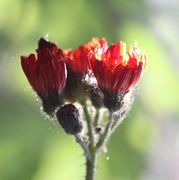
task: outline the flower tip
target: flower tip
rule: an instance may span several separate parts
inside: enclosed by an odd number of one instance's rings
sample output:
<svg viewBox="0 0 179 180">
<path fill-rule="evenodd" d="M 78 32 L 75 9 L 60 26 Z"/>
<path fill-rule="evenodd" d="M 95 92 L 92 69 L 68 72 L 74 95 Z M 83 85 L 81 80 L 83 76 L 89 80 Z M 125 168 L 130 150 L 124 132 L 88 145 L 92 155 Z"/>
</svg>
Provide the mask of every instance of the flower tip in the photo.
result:
<svg viewBox="0 0 179 180">
<path fill-rule="evenodd" d="M 106 38 L 104 36 L 103 38 L 102 36 L 101 41 L 106 42 L 107 42 Z"/>
<path fill-rule="evenodd" d="M 126 43 L 123 41 L 118 42 L 120 43 L 120 54 L 121 56 L 125 56 L 126 54 Z"/>
<path fill-rule="evenodd" d="M 26 59 L 25 56 L 20 56 L 21 62 L 25 60 Z"/>
<path fill-rule="evenodd" d="M 44 38 L 41 37 L 38 44 L 38 49 L 41 50 L 48 48 L 54 48 L 52 47 L 56 46 L 56 44 L 51 42 L 50 42 Z"/>
</svg>

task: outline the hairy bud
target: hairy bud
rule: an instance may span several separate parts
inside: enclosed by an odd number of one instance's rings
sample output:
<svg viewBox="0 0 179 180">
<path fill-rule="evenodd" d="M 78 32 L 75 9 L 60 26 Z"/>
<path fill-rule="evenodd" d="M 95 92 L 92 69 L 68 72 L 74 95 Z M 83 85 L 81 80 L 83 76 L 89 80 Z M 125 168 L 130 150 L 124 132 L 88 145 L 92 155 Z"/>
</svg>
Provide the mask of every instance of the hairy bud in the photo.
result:
<svg viewBox="0 0 179 180">
<path fill-rule="evenodd" d="M 57 111 L 57 117 L 60 124 L 65 131 L 66 133 L 70 134 L 75 135 L 81 132 L 83 127 L 79 112 L 77 108 L 72 104 L 66 104 Z"/>
</svg>

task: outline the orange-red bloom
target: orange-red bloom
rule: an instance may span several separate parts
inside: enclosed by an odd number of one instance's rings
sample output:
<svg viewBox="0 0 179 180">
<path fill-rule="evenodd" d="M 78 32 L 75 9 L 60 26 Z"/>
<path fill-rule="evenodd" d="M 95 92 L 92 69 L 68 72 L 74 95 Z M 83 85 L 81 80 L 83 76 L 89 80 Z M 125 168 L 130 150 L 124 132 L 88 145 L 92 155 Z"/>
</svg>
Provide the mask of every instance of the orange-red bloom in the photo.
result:
<svg viewBox="0 0 179 180">
<path fill-rule="evenodd" d="M 126 93 L 137 84 L 141 76 L 146 63 L 146 57 L 144 53 L 139 53 L 141 52 L 137 49 L 137 45 L 135 43 L 131 48 L 131 49 L 127 54 L 126 51 L 126 45 L 125 43 L 120 41 L 116 44 L 112 45 L 104 52 L 100 51 L 100 49 L 99 48 L 98 53 L 91 52 L 89 56 L 89 60 L 90 66 L 95 77 L 96 77 L 99 87 L 105 92 L 111 93 L 114 94 L 124 94 Z"/>
<path fill-rule="evenodd" d="M 101 51 L 105 51 L 107 48 L 107 42 L 104 37 L 101 40 L 97 38 L 93 38 L 90 42 L 84 45 L 79 46 L 75 51 L 70 50 L 72 49 L 64 50 L 64 53 L 65 59 L 67 66 L 67 78 L 65 90 L 65 96 L 68 100 L 72 101 L 81 99 L 84 96 L 88 95 L 88 91 L 89 87 L 88 84 L 83 81 L 85 77 L 85 76 L 88 72 L 89 67 L 88 60 L 88 56 L 91 51 L 95 53 L 100 49 Z"/>
<path fill-rule="evenodd" d="M 66 81 L 66 66 L 64 62 L 64 58 L 62 50 L 58 48 L 56 44 L 49 42 L 42 38 L 41 38 L 39 42 L 39 46 L 37 50 L 37 54 L 32 54 L 27 57 L 25 56 L 21 56 L 21 64 L 24 72 L 28 80 L 32 87 L 37 93 L 41 98 L 43 102 L 44 109 L 47 113 L 51 113 L 51 111 L 53 111 L 56 106 L 60 104 L 60 94 L 62 91 L 65 85 Z"/>
<path fill-rule="evenodd" d="M 89 68 L 88 61 L 88 55 L 90 51 L 92 51 L 96 52 L 97 49 L 106 50 L 107 48 L 107 42 L 105 38 L 102 38 L 101 40 L 97 38 L 93 38 L 90 42 L 84 45 L 79 46 L 75 51 L 72 51 L 72 49 L 64 50 L 64 55 L 66 59 L 66 62 L 69 68 L 74 72 L 83 74 L 83 73 L 87 72 L 88 68 Z"/>
</svg>

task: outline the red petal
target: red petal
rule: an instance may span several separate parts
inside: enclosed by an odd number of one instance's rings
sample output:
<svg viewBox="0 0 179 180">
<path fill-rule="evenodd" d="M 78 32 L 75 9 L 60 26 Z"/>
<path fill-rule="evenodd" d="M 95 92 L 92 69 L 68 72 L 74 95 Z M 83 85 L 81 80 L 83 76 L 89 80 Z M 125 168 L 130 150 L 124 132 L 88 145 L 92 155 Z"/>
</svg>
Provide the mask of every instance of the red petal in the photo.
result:
<svg viewBox="0 0 179 180">
<path fill-rule="evenodd" d="M 126 66 L 121 66 L 119 65 L 115 70 L 115 77 L 118 78 L 116 85 L 115 90 L 116 93 L 126 93 L 128 91 L 127 86 L 128 83 L 131 76 L 131 70 Z M 117 76 L 118 74 L 118 77 Z"/>
</svg>

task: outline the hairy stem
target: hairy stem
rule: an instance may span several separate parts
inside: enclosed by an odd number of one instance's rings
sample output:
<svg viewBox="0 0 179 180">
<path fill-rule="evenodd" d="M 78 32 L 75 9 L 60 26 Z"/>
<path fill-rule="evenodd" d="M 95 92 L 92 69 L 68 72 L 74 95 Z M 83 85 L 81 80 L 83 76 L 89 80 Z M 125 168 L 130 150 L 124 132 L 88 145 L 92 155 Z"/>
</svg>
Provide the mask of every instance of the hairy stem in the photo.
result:
<svg viewBox="0 0 179 180">
<path fill-rule="evenodd" d="M 110 134 L 113 123 L 114 120 L 113 115 L 114 114 L 110 113 L 110 118 L 108 124 L 106 126 L 105 130 L 103 134 L 100 138 L 96 146 L 97 151 L 100 152 L 103 147 L 104 147 L 107 142 L 109 138 L 111 133 Z"/>
<path fill-rule="evenodd" d="M 115 131 L 117 127 L 121 124 L 126 115 L 126 114 L 125 110 L 124 112 L 120 113 L 116 120 L 114 122 L 111 128 L 111 134 Z"/>
<path fill-rule="evenodd" d="M 96 178 L 96 169 L 98 157 L 96 152 L 94 152 L 94 155 L 93 153 L 92 158 L 88 159 L 86 159 L 87 163 L 86 161 L 86 180 L 95 180 Z"/>
<path fill-rule="evenodd" d="M 86 159 L 87 158 L 91 158 L 91 153 L 88 147 L 88 144 L 84 141 L 86 140 L 82 139 L 82 137 L 78 135 L 75 135 L 76 141 L 78 143 L 79 143 L 85 154 Z"/>
<path fill-rule="evenodd" d="M 112 134 L 122 121 L 125 116 L 125 112 L 123 113 L 118 113 L 110 112 L 110 117 L 108 122 L 106 126 L 103 134 L 99 135 L 100 136 L 97 145 L 96 142 L 94 128 L 98 123 L 99 115 L 99 110 L 97 110 L 96 115 L 94 122 L 93 123 L 86 104 L 85 102 L 83 105 L 83 108 L 87 124 L 88 132 L 88 140 L 90 141 L 86 142 L 84 139 L 77 135 L 76 137 L 76 141 L 80 144 L 83 149 L 85 153 L 86 161 L 86 180 L 96 180 L 96 169 L 98 157 L 101 152 L 103 149 L 103 148 L 107 143 L 109 139 Z"/>
<path fill-rule="evenodd" d="M 112 112 L 110 114 L 110 119 L 107 125 L 106 126 L 104 133 L 100 138 L 97 144 L 96 148 L 99 153 L 101 152 L 101 148 L 102 150 L 103 148 L 106 144 L 113 133 L 119 125 L 120 125 L 124 118 L 126 114 L 125 110 L 124 112 L 120 113 L 118 112 L 117 114 Z"/>
<path fill-rule="evenodd" d="M 89 153 L 90 154 L 86 156 L 86 180 L 95 180 L 96 178 L 96 173 L 97 157 L 97 152 L 95 150 L 95 135 L 93 123 L 90 115 L 88 111 L 88 109 L 86 103 L 83 103 L 83 108 L 86 119 L 88 129 L 89 143 L 88 147 Z"/>
<path fill-rule="evenodd" d="M 94 129 L 93 124 L 91 120 L 91 118 L 88 111 L 87 106 L 85 103 L 83 107 L 84 111 L 84 112 L 86 119 L 88 129 L 89 143 L 90 149 L 93 149 L 94 143 Z"/>
</svg>

